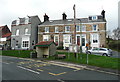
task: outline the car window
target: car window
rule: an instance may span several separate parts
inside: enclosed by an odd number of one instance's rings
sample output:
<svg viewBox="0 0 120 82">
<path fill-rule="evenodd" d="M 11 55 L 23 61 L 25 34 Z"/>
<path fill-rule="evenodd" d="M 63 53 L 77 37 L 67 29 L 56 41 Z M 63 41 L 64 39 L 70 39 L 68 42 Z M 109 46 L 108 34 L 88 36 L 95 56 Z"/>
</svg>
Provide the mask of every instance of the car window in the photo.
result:
<svg viewBox="0 0 120 82">
<path fill-rule="evenodd" d="M 98 48 L 94 48 L 93 51 L 96 50 L 98 50 Z"/>
<path fill-rule="evenodd" d="M 98 49 L 101 51 L 107 51 L 104 49 Z"/>
</svg>

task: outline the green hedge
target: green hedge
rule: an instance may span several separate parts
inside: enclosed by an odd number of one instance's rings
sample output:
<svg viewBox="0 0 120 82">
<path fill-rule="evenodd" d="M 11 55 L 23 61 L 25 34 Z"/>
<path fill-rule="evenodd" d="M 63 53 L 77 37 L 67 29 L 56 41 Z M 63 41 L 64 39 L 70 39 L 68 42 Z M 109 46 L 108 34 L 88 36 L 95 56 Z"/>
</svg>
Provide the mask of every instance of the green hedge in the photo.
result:
<svg viewBox="0 0 120 82">
<path fill-rule="evenodd" d="M 3 50 L 2 53 L 2 55 L 9 56 L 21 57 L 25 58 L 29 58 L 30 56 L 30 54 L 31 50 Z"/>
</svg>

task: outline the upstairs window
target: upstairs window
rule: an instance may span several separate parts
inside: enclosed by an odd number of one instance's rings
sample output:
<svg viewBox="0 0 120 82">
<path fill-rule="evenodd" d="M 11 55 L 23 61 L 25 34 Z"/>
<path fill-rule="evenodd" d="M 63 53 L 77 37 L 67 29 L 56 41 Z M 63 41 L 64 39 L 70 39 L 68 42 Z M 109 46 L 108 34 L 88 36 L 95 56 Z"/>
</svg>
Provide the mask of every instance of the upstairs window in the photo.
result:
<svg viewBox="0 0 120 82">
<path fill-rule="evenodd" d="M 58 33 L 59 32 L 59 28 L 57 27 L 55 27 L 55 33 Z"/>
<path fill-rule="evenodd" d="M 70 32 L 70 26 L 65 26 L 65 32 Z"/>
<path fill-rule="evenodd" d="M 92 16 L 92 20 L 97 20 L 97 16 Z"/>
<path fill-rule="evenodd" d="M 25 35 L 28 34 L 28 28 L 26 28 L 25 31 Z"/>
<path fill-rule="evenodd" d="M 16 30 L 16 35 L 19 35 L 19 29 Z"/>
<path fill-rule="evenodd" d="M 49 27 L 45 27 L 45 33 L 49 33 Z"/>
<path fill-rule="evenodd" d="M 86 31 L 86 25 L 82 25 L 82 31 Z"/>
<path fill-rule="evenodd" d="M 76 26 L 76 32 L 80 32 L 80 26 Z"/>
<path fill-rule="evenodd" d="M 97 25 L 93 25 L 92 28 L 93 31 L 97 31 Z"/>
</svg>

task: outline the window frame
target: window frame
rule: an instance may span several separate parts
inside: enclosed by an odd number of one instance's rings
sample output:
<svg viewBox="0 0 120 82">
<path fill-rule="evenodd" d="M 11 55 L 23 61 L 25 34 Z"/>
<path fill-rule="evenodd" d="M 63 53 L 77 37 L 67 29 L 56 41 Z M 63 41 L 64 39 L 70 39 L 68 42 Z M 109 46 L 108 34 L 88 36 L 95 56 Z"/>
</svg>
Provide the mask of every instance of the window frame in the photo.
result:
<svg viewBox="0 0 120 82">
<path fill-rule="evenodd" d="M 98 25 L 97 24 L 93 24 L 92 27 L 92 31 L 97 31 L 98 29 Z M 94 30 L 95 27 L 93 26 L 96 25 L 96 30 Z"/>
<path fill-rule="evenodd" d="M 58 33 L 59 31 L 59 27 L 55 27 L 55 33 Z"/>
<path fill-rule="evenodd" d="M 20 30 L 18 29 L 16 29 L 16 31 L 15 35 L 18 36 L 20 35 Z"/>
<path fill-rule="evenodd" d="M 45 33 L 49 33 L 49 27 L 45 27 Z"/>
<path fill-rule="evenodd" d="M 65 32 L 68 33 L 69 33 L 71 28 L 70 27 L 71 26 L 65 26 Z M 68 32 L 67 27 L 69 27 L 69 30 Z"/>
</svg>

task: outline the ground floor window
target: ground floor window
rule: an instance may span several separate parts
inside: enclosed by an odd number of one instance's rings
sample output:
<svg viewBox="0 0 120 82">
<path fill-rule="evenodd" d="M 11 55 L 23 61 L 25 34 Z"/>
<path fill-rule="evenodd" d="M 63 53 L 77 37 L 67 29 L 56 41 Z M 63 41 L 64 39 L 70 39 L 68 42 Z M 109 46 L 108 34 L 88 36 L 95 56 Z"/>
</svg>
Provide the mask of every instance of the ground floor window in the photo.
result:
<svg viewBox="0 0 120 82">
<path fill-rule="evenodd" d="M 56 35 L 54 37 L 54 41 L 58 46 L 59 44 L 59 37 L 60 36 Z"/>
<path fill-rule="evenodd" d="M 49 41 L 50 36 L 48 35 L 43 35 L 43 41 Z"/>
<path fill-rule="evenodd" d="M 23 43 L 22 47 L 24 47 L 28 48 L 29 46 L 29 41 L 23 41 L 22 45 Z"/>
<path fill-rule="evenodd" d="M 64 43 L 71 43 L 71 36 L 69 35 L 64 35 L 63 39 L 64 41 Z"/>
</svg>

